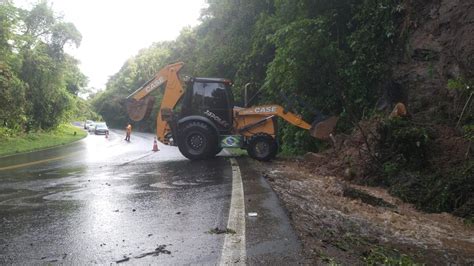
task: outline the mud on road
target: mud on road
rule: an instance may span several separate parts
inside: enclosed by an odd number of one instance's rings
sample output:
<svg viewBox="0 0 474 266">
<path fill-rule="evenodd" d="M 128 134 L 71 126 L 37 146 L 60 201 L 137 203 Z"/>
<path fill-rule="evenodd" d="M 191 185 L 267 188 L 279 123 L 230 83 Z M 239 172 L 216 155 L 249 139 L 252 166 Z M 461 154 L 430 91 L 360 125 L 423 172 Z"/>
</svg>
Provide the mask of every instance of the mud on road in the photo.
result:
<svg viewBox="0 0 474 266">
<path fill-rule="evenodd" d="M 409 204 L 389 195 L 384 189 L 380 188 L 358 186 L 345 181 L 342 177 L 318 175 L 302 161 L 280 159 L 267 164 L 247 159 L 249 166 L 260 171 L 277 194 L 288 213 L 291 222 L 303 245 L 305 258 L 317 264 L 334 262 L 349 265 L 366 263 L 415 262 L 444 265 L 451 263 L 464 265 L 474 263 L 474 227 L 463 224 L 462 220 L 449 214 L 429 214 L 418 211 Z"/>
</svg>

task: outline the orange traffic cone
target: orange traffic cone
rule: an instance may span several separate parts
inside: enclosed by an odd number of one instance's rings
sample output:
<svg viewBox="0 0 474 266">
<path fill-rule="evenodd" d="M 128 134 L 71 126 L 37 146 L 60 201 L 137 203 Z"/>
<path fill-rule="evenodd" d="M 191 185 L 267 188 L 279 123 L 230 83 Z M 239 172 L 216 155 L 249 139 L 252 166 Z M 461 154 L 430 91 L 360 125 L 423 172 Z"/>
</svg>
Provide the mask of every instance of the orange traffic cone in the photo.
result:
<svg viewBox="0 0 474 266">
<path fill-rule="evenodd" d="M 156 152 L 159 151 L 157 143 L 156 137 L 155 137 L 152 151 Z"/>
</svg>

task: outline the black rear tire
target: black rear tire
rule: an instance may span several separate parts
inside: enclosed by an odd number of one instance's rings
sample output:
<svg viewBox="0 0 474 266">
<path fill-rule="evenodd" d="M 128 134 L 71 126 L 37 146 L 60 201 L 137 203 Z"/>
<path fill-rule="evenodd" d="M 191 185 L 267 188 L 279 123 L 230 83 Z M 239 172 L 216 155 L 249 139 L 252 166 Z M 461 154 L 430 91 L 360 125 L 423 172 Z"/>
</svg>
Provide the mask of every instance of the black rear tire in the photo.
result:
<svg viewBox="0 0 474 266">
<path fill-rule="evenodd" d="M 200 160 L 209 158 L 215 156 L 215 152 L 217 148 L 217 135 L 215 131 L 207 124 L 203 122 L 197 121 L 189 122 L 182 126 L 178 142 L 178 147 L 181 153 L 187 158 L 191 160 Z"/>
<path fill-rule="evenodd" d="M 278 150 L 278 146 L 275 139 L 271 135 L 263 133 L 258 133 L 250 138 L 248 142 L 247 153 L 248 151 L 249 156 L 257 160 L 262 161 L 269 161 L 276 156 Z"/>
</svg>

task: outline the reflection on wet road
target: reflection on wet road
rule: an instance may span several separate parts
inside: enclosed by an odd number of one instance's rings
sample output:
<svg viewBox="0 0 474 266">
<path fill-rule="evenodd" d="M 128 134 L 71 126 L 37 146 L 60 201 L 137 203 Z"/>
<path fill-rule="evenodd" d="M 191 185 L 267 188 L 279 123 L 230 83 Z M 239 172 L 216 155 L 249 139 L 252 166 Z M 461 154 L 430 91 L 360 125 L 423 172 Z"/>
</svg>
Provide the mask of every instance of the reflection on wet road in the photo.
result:
<svg viewBox="0 0 474 266">
<path fill-rule="evenodd" d="M 0 158 L 0 264 L 106 264 L 118 262 L 137 264 L 218 264 L 225 258 L 233 258 L 224 249 L 226 234 L 213 234 L 214 228 L 225 229 L 229 222 L 230 205 L 233 193 L 232 188 L 235 175 L 229 157 L 221 156 L 207 161 L 189 161 L 180 154 L 177 148 L 160 145 L 160 152 L 151 152 L 154 135 L 141 133 L 134 133 L 130 143 L 123 140 L 124 131 L 113 131 L 108 139 L 103 136 L 90 135 L 86 139 L 64 147 L 9 157 Z M 252 264 L 295 264 L 301 262 L 301 246 L 275 196 L 259 173 L 244 169 L 242 206 L 240 218 L 246 228 L 241 245 L 245 262 Z M 259 212 L 259 217 L 246 217 L 245 209 Z"/>
<path fill-rule="evenodd" d="M 122 140 L 121 132 L 114 132 L 109 139 L 94 135 L 67 147 L 1 159 L 0 168 L 42 160 L 40 163 L 0 171 L 0 263 L 47 263 L 51 262 L 66 263 L 109 263 L 124 260 L 137 263 L 161 263 L 166 264 L 197 263 L 214 264 L 219 261 L 224 236 L 205 233 L 215 227 L 226 227 L 232 176 L 227 159 L 222 157 L 207 161 L 192 162 L 183 158 L 175 147 L 160 146 L 161 152 L 155 153 L 151 152 L 153 136 L 148 134 L 133 134 L 131 144 Z"/>
</svg>

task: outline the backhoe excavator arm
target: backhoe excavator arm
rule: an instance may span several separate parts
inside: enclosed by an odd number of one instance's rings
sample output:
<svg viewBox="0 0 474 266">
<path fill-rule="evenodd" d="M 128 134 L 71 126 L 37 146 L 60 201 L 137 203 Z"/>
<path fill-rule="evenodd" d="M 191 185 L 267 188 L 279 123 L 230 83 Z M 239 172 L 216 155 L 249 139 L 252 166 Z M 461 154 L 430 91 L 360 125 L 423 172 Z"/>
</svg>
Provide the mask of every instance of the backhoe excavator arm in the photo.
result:
<svg viewBox="0 0 474 266">
<path fill-rule="evenodd" d="M 142 86 L 130 95 L 128 96 L 127 109 L 130 118 L 135 121 L 139 121 L 143 119 L 147 111 L 151 109 L 150 104 L 152 105 L 154 101 L 154 97 L 146 97 L 153 91 L 166 83 L 163 96 L 157 118 L 157 131 L 156 133 L 159 141 L 164 142 L 166 134 L 168 134 L 171 130 L 169 123 L 170 122 L 172 111 L 184 93 L 184 90 L 178 75 L 181 68 L 183 67 L 184 63 L 180 62 L 178 63 L 168 65 L 159 71 L 154 78 L 147 82 Z"/>
<path fill-rule="evenodd" d="M 304 121 L 300 116 L 285 110 L 281 105 L 264 105 L 262 106 L 258 106 L 242 109 L 236 111 L 236 119 L 241 121 L 245 120 L 245 117 L 252 116 L 260 116 L 264 118 L 252 123 L 240 123 L 238 131 L 243 132 L 248 130 L 252 130 L 252 128 L 261 126 L 266 121 L 275 116 L 280 117 L 289 123 L 296 126 L 309 131 L 311 136 L 320 139 L 328 139 L 330 134 L 332 133 L 338 120 L 338 117 L 334 116 L 315 121 L 311 124 Z"/>
<path fill-rule="evenodd" d="M 265 116 L 274 115 L 278 116 L 290 123 L 294 125 L 303 129 L 308 130 L 311 128 L 311 125 L 306 122 L 299 116 L 293 113 L 285 111 L 283 107 L 279 105 L 266 105 L 264 106 L 258 106 L 240 110 L 238 113 L 240 115 L 261 115 Z"/>
</svg>

